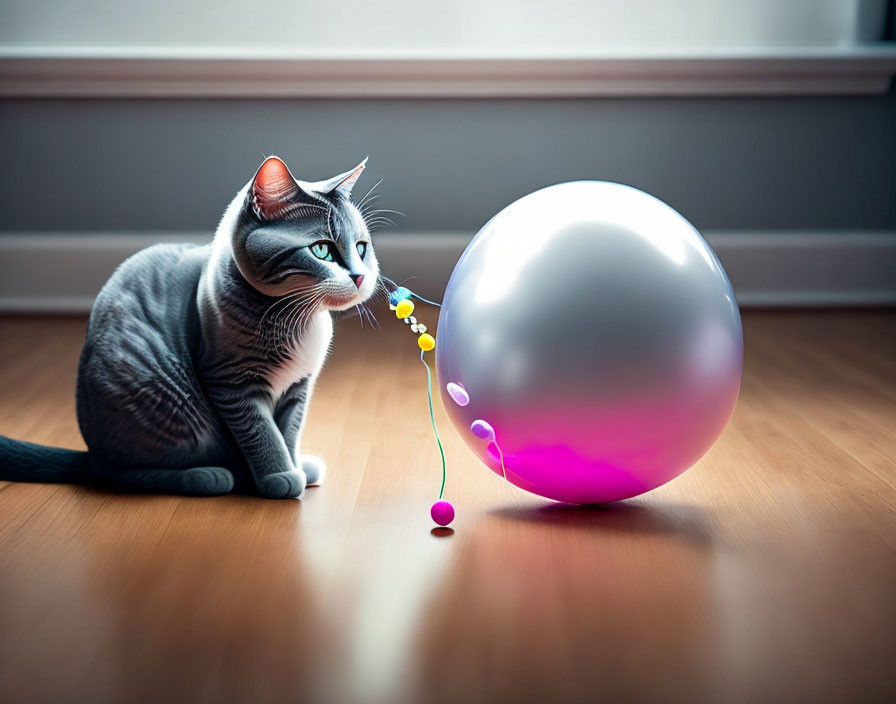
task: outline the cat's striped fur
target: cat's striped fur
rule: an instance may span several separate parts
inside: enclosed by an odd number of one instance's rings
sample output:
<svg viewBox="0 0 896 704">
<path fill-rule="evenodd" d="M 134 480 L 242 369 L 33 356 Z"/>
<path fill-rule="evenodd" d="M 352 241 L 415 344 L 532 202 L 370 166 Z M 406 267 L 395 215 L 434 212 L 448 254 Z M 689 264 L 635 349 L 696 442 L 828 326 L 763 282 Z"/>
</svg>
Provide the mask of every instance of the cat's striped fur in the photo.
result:
<svg viewBox="0 0 896 704">
<path fill-rule="evenodd" d="M 270 157 L 231 202 L 209 246 L 158 245 L 138 253 L 121 265 L 100 292 L 91 315 L 79 368 L 77 391 L 78 420 L 89 451 L 84 453 L 49 448 L 0 437 L 0 478 L 25 481 L 82 481 L 129 491 L 214 495 L 242 489 L 273 498 L 298 497 L 307 484 L 320 481 L 325 464 L 316 457 L 300 454 L 299 439 L 310 396 L 333 336 L 331 314 L 361 304 L 373 294 L 378 283 L 378 266 L 365 220 L 349 195 L 365 164 L 325 182 L 297 182 L 280 158 Z"/>
</svg>

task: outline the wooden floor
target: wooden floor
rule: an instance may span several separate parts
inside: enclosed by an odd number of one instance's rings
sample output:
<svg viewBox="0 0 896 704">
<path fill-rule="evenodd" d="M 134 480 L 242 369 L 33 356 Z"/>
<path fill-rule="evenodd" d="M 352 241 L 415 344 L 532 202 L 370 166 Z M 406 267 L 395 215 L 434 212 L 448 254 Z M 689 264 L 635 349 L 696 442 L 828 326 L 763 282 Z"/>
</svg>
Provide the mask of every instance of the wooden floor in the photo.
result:
<svg viewBox="0 0 896 704">
<path fill-rule="evenodd" d="M 423 372 L 405 328 L 387 320 L 385 331 L 360 330 L 357 318 L 340 324 L 334 356 L 319 384 L 304 445 L 330 462 L 326 482 L 297 501 L 120 496 L 72 486 L 0 484 L 0 699 L 11 702 L 452 702 L 660 701 L 665 702 L 857 702 L 896 699 L 896 313 L 754 313 L 745 315 L 746 367 L 742 394 L 733 420 L 715 448 L 687 474 L 645 496 L 602 509 L 553 505 L 506 484 L 471 458 L 438 408 L 450 464 L 448 496 L 459 510 L 453 533 L 433 534 L 428 512 L 441 476 L 426 413 Z M 81 448 L 73 404 L 74 377 L 84 320 L 0 320 L 0 433 L 34 441 Z"/>
</svg>

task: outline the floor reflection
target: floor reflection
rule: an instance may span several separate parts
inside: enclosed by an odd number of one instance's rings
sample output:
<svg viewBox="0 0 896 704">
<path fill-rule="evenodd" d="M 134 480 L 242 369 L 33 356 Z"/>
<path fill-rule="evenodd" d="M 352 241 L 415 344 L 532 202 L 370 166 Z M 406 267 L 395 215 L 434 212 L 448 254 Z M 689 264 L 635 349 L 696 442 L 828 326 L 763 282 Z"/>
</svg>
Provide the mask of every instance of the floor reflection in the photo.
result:
<svg viewBox="0 0 896 704">
<path fill-rule="evenodd" d="M 310 596 L 298 541 L 302 505 L 298 502 L 274 502 L 235 497 L 211 501 L 167 498 L 115 497 L 90 518 L 77 539 L 87 560 L 83 566 L 84 596 L 104 618 L 90 625 L 103 658 L 91 664 L 89 690 L 111 701 L 280 701 L 285 694 L 300 699 L 306 692 L 321 635 L 318 609 Z M 169 517 L 163 530 L 147 521 L 158 522 L 160 513 Z M 149 530 L 160 536 L 151 542 L 141 539 Z"/>
<path fill-rule="evenodd" d="M 411 517 L 409 521 L 381 522 L 376 511 L 359 511 L 345 545 L 336 580 L 326 602 L 325 613 L 331 631 L 332 643 L 324 674 L 325 689 L 320 691 L 321 701 L 396 704 L 405 700 L 408 694 L 408 666 L 414 660 L 415 640 L 421 624 L 432 619 L 432 598 L 439 589 L 450 561 L 455 543 L 452 529 L 439 529 L 439 534 L 430 532 L 426 512 L 414 511 L 418 506 L 402 506 L 395 511 L 396 515 Z"/>
<path fill-rule="evenodd" d="M 428 608 L 430 618 L 422 625 L 417 646 L 418 675 L 413 700 L 433 702 L 567 701 L 588 692 L 610 701 L 626 697 L 636 683 L 640 695 L 673 702 L 708 698 L 713 681 L 702 674 L 714 666 L 705 656 L 715 638 L 711 607 L 711 534 L 703 508 L 646 501 L 602 507 L 552 506 L 499 508 L 486 513 L 474 529 L 464 532 L 446 578 Z"/>
</svg>

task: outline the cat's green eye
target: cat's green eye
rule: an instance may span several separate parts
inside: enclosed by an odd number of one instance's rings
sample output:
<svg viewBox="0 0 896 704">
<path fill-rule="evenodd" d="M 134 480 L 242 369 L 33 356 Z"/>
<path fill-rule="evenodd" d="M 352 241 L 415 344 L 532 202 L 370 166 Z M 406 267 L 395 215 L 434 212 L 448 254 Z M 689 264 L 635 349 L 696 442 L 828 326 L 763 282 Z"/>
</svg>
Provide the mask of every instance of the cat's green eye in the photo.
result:
<svg viewBox="0 0 896 704">
<path fill-rule="evenodd" d="M 356 248 L 361 259 L 365 257 L 367 249 L 367 242 L 359 242 L 356 244 Z"/>
<path fill-rule="evenodd" d="M 334 261 L 333 248 L 331 243 L 325 241 L 321 241 L 313 244 L 309 247 L 313 255 L 322 260 L 330 262 Z"/>
</svg>

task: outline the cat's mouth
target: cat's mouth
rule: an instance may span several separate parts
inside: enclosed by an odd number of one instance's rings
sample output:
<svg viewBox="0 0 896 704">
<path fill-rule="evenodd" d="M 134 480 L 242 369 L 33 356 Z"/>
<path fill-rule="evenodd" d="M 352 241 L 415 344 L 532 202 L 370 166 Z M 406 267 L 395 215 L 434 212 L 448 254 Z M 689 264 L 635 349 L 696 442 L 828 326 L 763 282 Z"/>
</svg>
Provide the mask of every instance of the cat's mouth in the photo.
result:
<svg viewBox="0 0 896 704">
<path fill-rule="evenodd" d="M 336 311 L 343 311 L 353 307 L 363 302 L 364 299 L 360 295 L 355 295 L 350 298 L 326 298 L 323 303 L 323 307 L 329 310 Z"/>
<path fill-rule="evenodd" d="M 361 287 L 328 292 L 324 295 L 321 305 L 328 310 L 339 311 L 347 310 L 365 301 L 369 298 L 372 291 L 368 291 L 366 286 Z"/>
<path fill-rule="evenodd" d="M 374 293 L 378 285 L 378 278 L 374 275 L 364 275 L 359 277 L 352 277 L 350 282 L 336 281 L 330 280 L 319 282 L 303 290 L 301 297 L 306 304 L 321 309 L 335 311 L 344 311 L 367 301 Z"/>
</svg>

